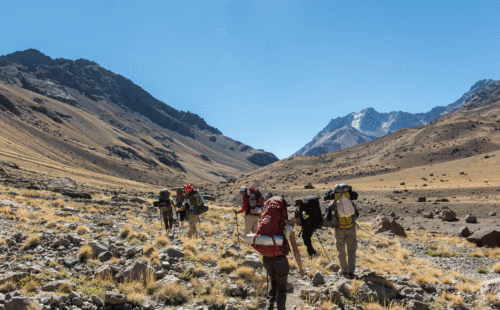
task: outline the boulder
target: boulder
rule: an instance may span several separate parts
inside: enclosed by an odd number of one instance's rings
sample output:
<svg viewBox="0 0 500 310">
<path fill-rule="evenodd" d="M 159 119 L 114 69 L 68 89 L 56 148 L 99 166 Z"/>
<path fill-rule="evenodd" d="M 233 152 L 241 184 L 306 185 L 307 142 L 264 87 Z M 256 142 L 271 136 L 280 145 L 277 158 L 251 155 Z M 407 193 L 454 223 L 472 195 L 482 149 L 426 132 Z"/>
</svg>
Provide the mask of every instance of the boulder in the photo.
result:
<svg viewBox="0 0 500 310">
<path fill-rule="evenodd" d="M 110 261 L 113 256 L 112 252 L 106 251 L 98 255 L 98 259 L 102 262 Z"/>
<path fill-rule="evenodd" d="M 76 289 L 77 285 L 73 282 L 69 280 L 59 280 L 57 281 L 52 281 L 47 283 L 42 287 L 42 291 L 56 291 L 60 286 L 65 285 L 69 285 L 73 288 L 71 289 Z"/>
<path fill-rule="evenodd" d="M 104 302 L 96 295 L 92 295 L 92 300 L 94 303 L 95 304 L 99 307 L 103 307 L 104 306 Z"/>
<path fill-rule="evenodd" d="M 170 257 L 175 258 L 182 258 L 186 255 L 184 253 L 180 251 L 170 247 L 162 251 L 165 253 Z"/>
<path fill-rule="evenodd" d="M 406 308 L 406 309 L 411 310 L 428 310 L 429 308 L 429 306 L 427 304 L 417 300 L 411 300 L 407 303 Z"/>
<path fill-rule="evenodd" d="M 56 178 L 48 182 L 46 186 L 47 190 L 49 190 L 55 192 L 61 192 L 66 189 L 76 190 L 77 186 L 77 182 L 72 179 L 68 177 L 64 177 L 66 178 Z"/>
<path fill-rule="evenodd" d="M 30 275 L 26 272 L 9 272 L 1 276 L 0 277 L 0 285 L 3 284 L 8 281 L 18 282 L 19 280 L 28 276 Z"/>
<path fill-rule="evenodd" d="M 486 230 L 479 230 L 475 231 L 472 235 L 467 238 L 468 241 L 474 243 L 478 246 L 496 247 L 500 247 L 500 232 L 496 230 L 492 229 L 488 229 Z"/>
<path fill-rule="evenodd" d="M 146 199 L 138 197 L 136 197 L 131 199 L 130 198 L 130 202 L 137 203 L 148 203 Z"/>
<path fill-rule="evenodd" d="M 489 280 L 482 283 L 480 287 L 480 292 L 483 296 L 487 294 L 499 294 L 500 292 L 500 278 L 496 278 L 496 279 Z"/>
<path fill-rule="evenodd" d="M 360 284 L 359 291 L 358 295 L 361 300 L 365 302 L 371 302 L 376 300 L 382 303 L 386 303 L 388 304 L 390 300 L 394 299 L 397 295 L 397 290 L 393 290 L 392 288 L 385 286 L 381 283 L 372 281 L 367 281 Z"/>
<path fill-rule="evenodd" d="M 173 275 L 167 275 L 166 277 L 156 282 L 157 286 L 160 287 L 173 283 L 178 284 L 182 283 L 182 280 Z"/>
<path fill-rule="evenodd" d="M 68 239 L 71 243 L 76 244 L 84 243 L 85 241 L 85 239 L 79 236 L 79 235 L 75 233 L 71 233 L 67 235 L 66 239 Z"/>
<path fill-rule="evenodd" d="M 460 228 L 458 232 L 458 235 L 461 237 L 467 238 L 468 237 L 472 234 L 471 233 L 467 226 L 464 226 Z"/>
<path fill-rule="evenodd" d="M 444 221 L 453 221 L 457 220 L 455 212 L 449 209 L 444 209 L 440 212 L 439 217 Z"/>
<path fill-rule="evenodd" d="M 108 247 L 103 243 L 99 241 L 95 240 L 91 242 L 90 245 L 92 247 L 94 255 L 97 256 L 102 253 L 108 251 Z"/>
<path fill-rule="evenodd" d="M 7 170 L 2 167 L 0 167 L 0 175 L 5 176 L 9 176 L 9 174 Z"/>
<path fill-rule="evenodd" d="M 323 276 L 320 272 L 317 272 L 314 276 L 312 280 L 312 282 L 313 286 L 317 286 L 325 284 L 325 280 Z"/>
<path fill-rule="evenodd" d="M 12 162 L 4 161 L 0 161 L 0 165 L 15 169 L 20 169 L 18 165 Z"/>
<path fill-rule="evenodd" d="M 89 193 L 78 190 L 68 189 L 64 189 L 59 192 L 62 194 L 62 195 L 70 197 L 74 199 L 92 199 L 92 197 Z"/>
<path fill-rule="evenodd" d="M 470 214 L 466 216 L 465 221 L 467 223 L 477 223 L 477 217 L 475 216 L 473 216 Z"/>
<path fill-rule="evenodd" d="M 421 215 L 425 218 L 429 218 L 430 219 L 434 218 L 434 214 L 431 212 L 426 212 Z"/>
<path fill-rule="evenodd" d="M 406 234 L 403 227 L 398 223 L 396 221 L 394 218 L 388 216 L 384 216 L 380 215 L 374 221 L 371 227 L 371 230 L 376 234 L 377 234 L 385 232 L 389 232 L 395 235 L 406 237 Z"/>
<path fill-rule="evenodd" d="M 426 202 L 426 197 L 418 197 L 417 200 L 417 202 Z"/>
<path fill-rule="evenodd" d="M 313 185 L 310 183 L 309 183 L 305 185 L 304 188 L 305 189 L 315 189 Z"/>
<path fill-rule="evenodd" d="M 122 276 L 125 281 L 139 281 L 141 280 L 145 282 L 149 274 L 154 274 L 154 270 L 148 266 L 145 262 L 141 261 L 135 261 L 130 265 L 122 272 Z"/>
<path fill-rule="evenodd" d="M 105 294 L 105 298 L 104 303 L 107 304 L 113 305 L 125 303 L 126 301 L 126 296 L 113 291 L 106 291 Z"/>
<path fill-rule="evenodd" d="M 5 310 L 26 310 L 37 309 L 36 304 L 29 298 L 25 296 L 21 295 L 17 296 L 6 296 L 4 305 L 3 305 Z"/>
<path fill-rule="evenodd" d="M 95 270 L 95 277 L 99 277 L 104 278 L 112 275 L 112 271 L 109 265 L 103 265 Z"/>
</svg>

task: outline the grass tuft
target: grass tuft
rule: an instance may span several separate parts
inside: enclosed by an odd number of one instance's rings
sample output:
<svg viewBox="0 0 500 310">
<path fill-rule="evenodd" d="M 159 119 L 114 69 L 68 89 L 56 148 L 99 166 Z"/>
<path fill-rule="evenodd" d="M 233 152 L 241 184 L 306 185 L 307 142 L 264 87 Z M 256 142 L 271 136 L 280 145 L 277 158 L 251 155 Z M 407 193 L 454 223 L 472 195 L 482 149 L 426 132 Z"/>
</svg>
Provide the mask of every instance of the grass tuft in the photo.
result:
<svg viewBox="0 0 500 310">
<path fill-rule="evenodd" d="M 34 234 L 30 236 L 29 236 L 25 242 L 22 247 L 23 250 L 32 248 L 37 246 L 41 244 L 42 243 L 41 238 L 38 234 Z"/>
</svg>

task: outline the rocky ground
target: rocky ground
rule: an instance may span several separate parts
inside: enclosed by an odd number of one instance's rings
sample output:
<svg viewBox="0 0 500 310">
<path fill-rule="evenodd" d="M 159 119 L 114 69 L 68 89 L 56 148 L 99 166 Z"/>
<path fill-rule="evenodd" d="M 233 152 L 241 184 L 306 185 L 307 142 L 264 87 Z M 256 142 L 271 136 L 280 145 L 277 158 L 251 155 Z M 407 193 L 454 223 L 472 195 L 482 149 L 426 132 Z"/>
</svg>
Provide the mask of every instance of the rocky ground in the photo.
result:
<svg viewBox="0 0 500 310">
<path fill-rule="evenodd" d="M 205 309 L 262 309 L 265 303 L 266 275 L 258 253 L 237 239 L 237 231 L 242 238 L 243 220 L 241 216 L 236 228 L 233 215 L 219 203 L 212 203 L 210 211 L 202 216 L 198 238 L 187 239 L 187 223 L 177 223 L 173 236 L 165 234 L 163 223 L 157 211 L 152 208 L 153 195 L 132 190 L 113 191 L 83 186 L 68 178 L 39 182 L 13 175 L 11 167 L 11 174 L 0 188 L 0 309 L 102 310 Z M 479 248 L 458 235 L 458 228 L 468 226 L 471 233 L 498 227 L 496 215 L 477 219 L 453 217 L 445 221 L 437 217 L 451 214 L 443 204 L 432 205 L 419 211 L 410 204 L 402 203 L 390 213 L 379 207 L 387 197 L 382 195 L 372 197 L 368 195 L 358 202 L 361 212 L 358 240 L 356 279 L 348 280 L 340 277 L 333 234 L 330 229 L 321 229 L 312 241 L 320 256 L 313 259 L 306 257 L 306 250 L 299 238 L 299 245 L 307 275 L 300 279 L 296 264 L 290 255 L 291 270 L 289 280 L 288 309 L 495 309 L 500 308 L 500 250 Z M 384 213 L 390 229 L 379 229 Z"/>
</svg>

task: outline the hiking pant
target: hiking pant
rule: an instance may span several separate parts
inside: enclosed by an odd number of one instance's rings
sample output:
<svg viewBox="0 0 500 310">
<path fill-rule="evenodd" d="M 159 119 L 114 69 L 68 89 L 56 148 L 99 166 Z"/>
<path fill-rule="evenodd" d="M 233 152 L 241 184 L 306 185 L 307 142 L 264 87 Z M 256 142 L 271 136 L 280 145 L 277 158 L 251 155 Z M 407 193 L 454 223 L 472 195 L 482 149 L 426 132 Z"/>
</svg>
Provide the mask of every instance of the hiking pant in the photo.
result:
<svg viewBox="0 0 500 310">
<path fill-rule="evenodd" d="M 173 227 L 173 212 L 171 208 L 169 211 L 165 211 L 161 213 L 163 213 L 163 218 L 167 232 L 169 228 Z"/>
<path fill-rule="evenodd" d="M 257 225 L 259 217 L 258 215 L 247 214 L 246 216 L 245 214 L 245 224 L 244 233 L 245 239 L 247 234 L 254 233 L 257 231 Z"/>
<path fill-rule="evenodd" d="M 196 227 L 198 219 L 198 215 L 196 215 L 190 214 L 192 215 L 188 215 L 189 226 L 189 230 L 187 234 L 188 237 L 190 238 L 195 235 L 197 234 L 197 229 Z"/>
<path fill-rule="evenodd" d="M 311 256 L 317 255 L 316 251 L 315 250 L 312 245 L 312 241 L 311 239 L 315 231 L 315 229 L 313 228 L 303 228 L 302 231 L 302 237 L 304 244 L 307 248 L 308 255 Z"/>
<path fill-rule="evenodd" d="M 287 284 L 287 279 L 289 271 L 289 264 L 287 259 L 285 255 L 281 255 L 276 257 L 263 257 L 263 263 L 270 281 L 268 284 L 268 305 L 273 305 L 276 301 L 278 310 L 286 310 Z"/>
<path fill-rule="evenodd" d="M 341 269 L 342 272 L 353 273 L 355 272 L 356 256 L 357 243 L 356 232 L 356 225 L 350 228 L 336 228 L 335 231 L 336 243 L 336 247 L 338 252 L 338 256 Z M 346 258 L 346 246 L 347 248 L 347 261 Z"/>
<path fill-rule="evenodd" d="M 180 219 L 180 220 L 182 223 L 185 219 L 187 211 L 185 207 L 183 211 L 176 211 L 177 214 L 178 212 Z M 179 202 L 176 206 L 177 209 L 182 208 L 183 205 L 182 202 L 180 204 Z"/>
</svg>

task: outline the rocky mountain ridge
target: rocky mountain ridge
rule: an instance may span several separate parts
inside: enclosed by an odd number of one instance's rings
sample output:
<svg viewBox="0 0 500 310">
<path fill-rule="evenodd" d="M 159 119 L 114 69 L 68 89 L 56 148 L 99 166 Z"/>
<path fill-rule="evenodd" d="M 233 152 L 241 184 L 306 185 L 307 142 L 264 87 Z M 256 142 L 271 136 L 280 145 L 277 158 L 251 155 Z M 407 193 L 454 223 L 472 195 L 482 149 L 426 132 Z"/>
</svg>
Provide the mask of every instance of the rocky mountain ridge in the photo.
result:
<svg viewBox="0 0 500 310">
<path fill-rule="evenodd" d="M 0 155 L 7 159 L 20 156 L 11 154 L 21 152 L 36 162 L 42 160 L 47 167 L 58 166 L 57 162 L 90 171 L 104 173 L 131 180 L 149 179 L 152 184 L 185 180 L 217 182 L 226 182 L 254 169 L 279 160 L 272 153 L 256 149 L 225 136 L 194 113 L 179 111 L 158 100 L 128 79 L 103 68 L 94 62 L 83 60 L 52 59 L 36 50 L 29 50 L 0 57 L 0 124 L 2 131 L 13 135 L 6 135 L 1 147 Z"/>
<path fill-rule="evenodd" d="M 466 93 L 458 100 L 446 106 L 438 106 L 425 113 L 411 113 L 399 111 L 395 111 L 387 113 L 380 113 L 371 107 L 363 110 L 357 113 L 351 113 L 346 116 L 334 119 L 308 143 L 291 156 L 300 155 L 319 155 L 349 147 L 380 137 L 384 136 L 399 129 L 417 127 L 430 122 L 464 107 L 471 104 L 483 101 L 491 95 L 497 92 L 500 88 L 500 81 L 489 80 L 480 80 Z M 342 131 L 338 132 L 338 130 L 349 125 L 353 130 L 347 135 Z M 344 144 L 338 144 L 340 140 Z"/>
</svg>

